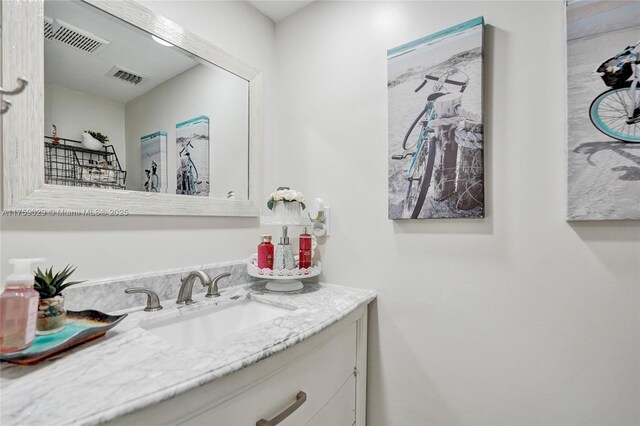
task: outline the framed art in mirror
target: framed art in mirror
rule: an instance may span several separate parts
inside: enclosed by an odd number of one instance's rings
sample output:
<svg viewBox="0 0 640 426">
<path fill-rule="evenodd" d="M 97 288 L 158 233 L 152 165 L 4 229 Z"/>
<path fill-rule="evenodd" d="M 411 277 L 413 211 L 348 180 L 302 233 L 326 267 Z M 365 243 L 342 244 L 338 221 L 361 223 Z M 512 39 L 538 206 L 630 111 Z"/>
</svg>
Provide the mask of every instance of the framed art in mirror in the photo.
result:
<svg viewBox="0 0 640 426">
<path fill-rule="evenodd" d="M 18 78 L 25 78 L 29 84 L 21 94 L 11 97 L 11 108 L 2 116 L 2 206 L 5 211 L 28 211 L 40 214 L 92 211 L 97 214 L 124 212 L 129 215 L 248 216 L 259 216 L 259 186 L 261 171 L 260 141 L 261 133 L 262 74 L 214 45 L 133 1 L 77 0 L 65 3 L 79 5 L 140 33 L 144 39 L 154 40 L 185 56 L 184 66 L 163 80 L 147 81 L 135 95 L 120 101 L 127 102 L 127 125 L 122 124 L 122 147 L 113 142 L 123 170 L 127 169 L 126 184 L 113 189 L 106 185 L 85 185 L 86 179 L 80 179 L 81 184 L 52 184 L 50 176 L 45 173 L 48 152 L 44 148 L 68 136 L 60 133 L 70 127 L 57 126 L 57 135 L 45 135 L 52 123 L 51 110 L 58 111 L 61 104 L 53 104 L 49 95 L 79 91 L 78 87 L 62 87 L 60 76 L 65 76 L 65 69 L 55 71 L 45 45 L 49 43 L 47 21 L 55 30 L 72 18 L 64 14 L 65 20 L 48 17 L 45 2 L 2 2 L 2 87 L 14 87 Z M 149 107 L 170 82 L 177 86 L 188 73 L 202 75 L 205 67 L 213 73 L 224 74 L 239 81 L 238 87 L 247 89 L 238 96 L 237 109 L 244 112 L 234 121 L 220 118 L 224 107 L 194 109 L 194 98 L 172 99 L 157 115 L 163 115 L 164 122 L 149 120 Z M 142 138 L 166 130 L 162 161 L 143 153 Z M 214 186 L 224 180 L 226 170 L 242 170 L 235 186 Z M 221 143 L 233 136 L 241 149 L 236 151 L 220 147 Z M 198 117 L 206 132 L 193 125 L 187 127 L 191 133 L 185 133 L 183 123 Z M 200 98 L 219 98 L 217 94 L 210 95 L 200 79 Z M 180 180 L 180 163 L 186 163 L 188 180 Z M 83 150 L 80 131 L 76 131 L 77 150 Z M 83 77 L 89 79 L 90 67 L 76 67 L 84 71 Z M 242 123 L 225 129 L 221 123 Z M 81 165 L 77 168 L 84 172 L 87 167 Z M 118 139 L 111 131 L 111 141 Z M 95 89 L 98 84 L 86 84 Z M 189 96 L 183 85 L 181 91 Z M 218 166 L 224 162 L 228 169 Z M 221 160 L 223 154 L 231 156 Z"/>
</svg>

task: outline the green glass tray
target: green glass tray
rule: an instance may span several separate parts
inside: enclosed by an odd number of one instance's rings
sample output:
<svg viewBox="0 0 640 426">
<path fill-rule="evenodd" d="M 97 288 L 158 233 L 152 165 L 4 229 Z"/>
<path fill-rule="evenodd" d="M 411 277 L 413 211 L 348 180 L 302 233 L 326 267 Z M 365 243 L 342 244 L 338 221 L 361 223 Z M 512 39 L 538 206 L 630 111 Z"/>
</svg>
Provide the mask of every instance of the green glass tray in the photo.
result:
<svg viewBox="0 0 640 426">
<path fill-rule="evenodd" d="M 67 311 L 67 322 L 65 328 L 59 332 L 47 335 L 36 335 L 34 342 L 31 346 L 21 351 L 1 354 L 0 360 L 23 365 L 31 365 L 78 345 L 99 338 L 125 318 L 128 314 L 118 315 L 110 315 L 94 310 L 85 310 L 83 311 Z"/>
</svg>

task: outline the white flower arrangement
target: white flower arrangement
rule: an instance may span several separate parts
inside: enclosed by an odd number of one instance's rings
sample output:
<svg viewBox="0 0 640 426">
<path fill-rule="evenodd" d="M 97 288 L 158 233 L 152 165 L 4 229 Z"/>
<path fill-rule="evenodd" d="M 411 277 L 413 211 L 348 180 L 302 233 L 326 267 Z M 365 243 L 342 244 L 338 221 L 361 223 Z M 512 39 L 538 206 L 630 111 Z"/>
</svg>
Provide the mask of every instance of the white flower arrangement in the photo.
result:
<svg viewBox="0 0 640 426">
<path fill-rule="evenodd" d="M 289 202 L 299 202 L 302 208 L 305 209 L 306 207 L 304 203 L 305 200 L 303 194 L 295 190 L 293 190 L 288 187 L 278 187 L 276 191 L 271 194 L 269 199 L 267 203 L 267 207 L 272 211 L 277 201 Z"/>
</svg>

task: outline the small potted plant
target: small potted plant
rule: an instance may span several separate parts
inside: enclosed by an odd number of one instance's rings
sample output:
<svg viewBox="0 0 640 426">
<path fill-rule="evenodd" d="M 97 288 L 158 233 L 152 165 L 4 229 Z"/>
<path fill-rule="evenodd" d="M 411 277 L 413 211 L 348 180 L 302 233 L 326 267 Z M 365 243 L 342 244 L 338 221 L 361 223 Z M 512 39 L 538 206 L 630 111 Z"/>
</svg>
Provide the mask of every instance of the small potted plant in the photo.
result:
<svg viewBox="0 0 640 426">
<path fill-rule="evenodd" d="M 99 132 L 89 130 L 85 130 L 85 131 L 82 135 L 82 145 L 86 148 L 94 150 L 101 150 L 105 143 L 109 142 L 109 137 Z"/>
<path fill-rule="evenodd" d="M 271 194 L 266 206 L 275 213 L 273 214 L 284 220 L 298 220 L 301 216 L 301 211 L 306 208 L 304 201 L 305 201 L 303 194 L 288 187 L 278 187 L 276 191 Z"/>
<path fill-rule="evenodd" d="M 63 270 L 53 274 L 53 266 L 43 272 L 38 268 L 34 273 L 34 289 L 39 292 L 40 298 L 36 326 L 38 334 L 50 334 L 63 330 L 66 324 L 66 311 L 64 307 L 64 298 L 62 291 L 68 287 L 84 281 L 67 282 L 68 279 L 75 270 L 71 265 L 67 265 Z"/>
</svg>

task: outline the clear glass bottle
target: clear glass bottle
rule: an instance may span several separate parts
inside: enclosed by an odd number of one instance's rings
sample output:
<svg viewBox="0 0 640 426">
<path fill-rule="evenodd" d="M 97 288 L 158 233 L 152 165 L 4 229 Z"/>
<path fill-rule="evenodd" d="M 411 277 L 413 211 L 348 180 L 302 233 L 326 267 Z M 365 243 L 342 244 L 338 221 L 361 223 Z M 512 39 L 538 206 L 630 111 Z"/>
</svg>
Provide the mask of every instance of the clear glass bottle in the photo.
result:
<svg viewBox="0 0 640 426">
<path fill-rule="evenodd" d="M 274 264 L 273 269 L 295 269 L 295 262 L 293 252 L 289 243 L 288 230 L 287 226 L 282 226 L 283 233 L 278 244 L 275 251 Z"/>
<path fill-rule="evenodd" d="M 10 259 L 9 263 L 13 264 L 15 268 L 14 272 L 6 278 L 6 289 L 0 296 L 0 353 L 14 352 L 27 348 L 33 343 L 35 336 L 39 297 L 39 293 L 33 289 L 34 277 L 31 271 L 31 263 L 44 261 L 44 259 Z"/>
</svg>

